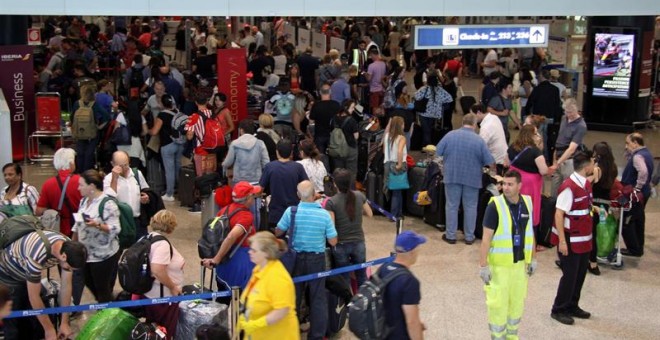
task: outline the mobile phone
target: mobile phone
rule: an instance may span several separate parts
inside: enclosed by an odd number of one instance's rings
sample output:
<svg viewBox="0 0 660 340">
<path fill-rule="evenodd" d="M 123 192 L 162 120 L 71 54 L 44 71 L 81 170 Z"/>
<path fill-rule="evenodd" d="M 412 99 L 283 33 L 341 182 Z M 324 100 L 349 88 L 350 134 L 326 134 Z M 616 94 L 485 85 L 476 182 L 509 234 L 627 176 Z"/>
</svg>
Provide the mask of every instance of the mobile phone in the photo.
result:
<svg viewBox="0 0 660 340">
<path fill-rule="evenodd" d="M 90 219 L 92 218 L 88 215 L 84 213 L 82 213 L 83 220 L 85 221 Z"/>
</svg>

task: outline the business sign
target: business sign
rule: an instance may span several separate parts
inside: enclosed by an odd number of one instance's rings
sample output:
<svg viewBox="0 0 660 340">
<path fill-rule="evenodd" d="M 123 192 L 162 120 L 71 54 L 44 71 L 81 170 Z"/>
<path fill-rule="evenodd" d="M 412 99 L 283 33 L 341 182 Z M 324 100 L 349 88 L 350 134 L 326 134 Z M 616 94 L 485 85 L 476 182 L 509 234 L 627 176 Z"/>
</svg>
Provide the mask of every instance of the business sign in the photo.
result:
<svg viewBox="0 0 660 340">
<path fill-rule="evenodd" d="M 313 55 L 317 57 L 321 58 L 325 55 L 327 50 L 326 49 L 327 38 L 325 34 L 313 32 L 312 35 L 312 47 Z"/>
<path fill-rule="evenodd" d="M 341 55 L 342 54 L 345 53 L 345 40 L 340 38 L 335 37 L 331 37 L 330 40 L 330 49 L 335 49 L 339 51 Z"/>
<path fill-rule="evenodd" d="M 299 28 L 298 27 L 298 32 L 297 49 L 300 51 L 304 51 L 309 47 L 311 46 L 311 31 L 307 29 Z"/>
<path fill-rule="evenodd" d="M 227 101 L 225 105 L 230 111 L 231 117 L 236 127 L 239 122 L 247 117 L 247 80 L 246 75 L 247 65 L 245 56 L 246 54 L 246 49 L 219 49 L 217 55 L 218 91 L 224 93 L 227 97 Z"/>
<path fill-rule="evenodd" d="M 30 28 L 28 29 L 27 30 L 27 34 L 28 40 L 27 38 L 28 45 L 40 45 L 41 43 L 41 33 L 40 29 L 36 28 Z"/>
<path fill-rule="evenodd" d="M 25 124 L 29 117 L 34 117 L 34 97 L 33 54 L 33 47 L 24 45 L 18 46 L 0 46 L 0 87 L 3 91 L 8 104 L 11 117 L 12 148 L 12 154 L 15 161 L 23 160 L 25 156 Z M 34 132 L 34 122 L 32 126 L 28 125 L 28 133 Z"/>
<path fill-rule="evenodd" d="M 652 55 L 654 36 L 654 31 L 647 31 L 642 33 L 642 38 L 641 65 L 639 83 L 639 97 L 645 97 L 650 96 L 653 70 L 653 53 Z"/>
<path fill-rule="evenodd" d="M 547 24 L 539 24 L 535 25 L 487 25 L 463 26 L 453 25 L 449 26 L 445 25 L 419 25 L 415 26 L 415 49 L 450 49 L 481 48 L 528 47 L 546 47 L 548 43 L 549 28 Z"/>
</svg>

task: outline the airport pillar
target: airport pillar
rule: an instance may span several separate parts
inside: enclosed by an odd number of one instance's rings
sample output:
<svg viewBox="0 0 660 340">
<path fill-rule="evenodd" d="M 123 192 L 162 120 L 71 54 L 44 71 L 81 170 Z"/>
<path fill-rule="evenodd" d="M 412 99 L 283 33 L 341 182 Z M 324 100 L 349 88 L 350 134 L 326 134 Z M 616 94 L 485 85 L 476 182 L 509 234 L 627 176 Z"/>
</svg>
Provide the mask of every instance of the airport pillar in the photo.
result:
<svg viewBox="0 0 660 340">
<path fill-rule="evenodd" d="M 590 129 L 612 131 L 629 132 L 649 119 L 651 96 L 652 54 L 655 20 L 654 16 L 597 16 L 588 18 L 588 32 L 585 49 L 585 78 L 587 82 L 583 111 L 585 119 Z"/>
</svg>

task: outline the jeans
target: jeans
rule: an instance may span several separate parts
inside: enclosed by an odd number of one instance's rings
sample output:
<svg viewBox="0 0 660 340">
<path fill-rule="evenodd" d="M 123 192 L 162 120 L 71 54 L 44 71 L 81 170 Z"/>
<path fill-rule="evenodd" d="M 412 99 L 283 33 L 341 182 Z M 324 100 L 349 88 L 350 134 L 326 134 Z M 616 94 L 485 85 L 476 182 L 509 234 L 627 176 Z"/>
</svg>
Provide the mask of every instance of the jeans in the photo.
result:
<svg viewBox="0 0 660 340">
<path fill-rule="evenodd" d="M 95 153 L 96 155 L 96 148 L 98 144 L 98 138 L 94 138 L 89 140 L 78 140 L 75 147 L 76 155 L 75 161 L 76 165 L 76 170 L 78 173 L 82 173 L 89 169 L 93 169 L 96 162 Z"/>
<path fill-rule="evenodd" d="M 3 323 L 4 339 L 9 340 L 42 339 L 44 333 L 41 325 L 36 317 L 22 317 L 20 318 L 4 319 Z M 32 309 L 29 299 L 26 282 L 24 281 L 17 281 L 12 277 L 3 271 L 0 271 L 0 283 L 4 284 L 10 290 L 10 298 L 12 302 L 12 310 L 28 310 Z"/>
<path fill-rule="evenodd" d="M 314 280 L 296 284 L 296 298 L 298 315 L 300 315 L 300 304 L 304 299 L 305 288 L 309 288 L 309 302 L 308 306 L 310 313 L 310 327 L 307 339 L 312 340 L 320 340 L 324 338 L 326 332 L 328 319 L 327 294 L 325 287 L 325 278 L 322 278 Z M 326 264 L 325 253 L 313 253 L 299 252 L 296 257 L 296 260 L 293 277 L 321 272 L 325 270 Z"/>
<path fill-rule="evenodd" d="M 360 264 L 366 262 L 366 249 L 364 241 L 358 241 L 354 242 L 346 242 L 338 243 L 334 248 L 333 252 L 335 264 L 337 268 L 355 264 Z M 354 271 L 358 287 L 362 285 L 366 280 L 366 269 L 360 269 L 355 271 Z M 344 274 L 350 283 L 350 273 Z"/>
<path fill-rule="evenodd" d="M 445 183 L 446 207 L 446 237 L 451 240 L 455 240 L 458 224 L 458 213 L 459 205 L 462 203 L 464 211 L 463 216 L 463 229 L 466 241 L 474 241 L 475 237 L 474 233 L 477 214 L 477 208 L 479 195 L 479 189 L 472 187 L 459 184 Z"/>
<path fill-rule="evenodd" d="M 573 159 L 569 159 L 560 165 L 557 170 L 552 176 L 551 197 L 557 197 L 558 193 L 559 186 L 562 184 L 564 180 L 570 177 L 574 170 L 573 163 Z"/>
<path fill-rule="evenodd" d="M 141 238 L 144 236 L 148 235 L 147 225 L 143 225 L 139 216 L 138 217 L 134 217 L 134 219 L 136 226 L 136 242 Z"/>
<path fill-rule="evenodd" d="M 432 118 L 420 116 L 419 115 L 422 132 L 423 147 L 424 146 L 432 144 L 432 140 L 433 132 L 436 120 L 436 118 Z"/>
<path fill-rule="evenodd" d="M 90 289 L 98 303 L 102 303 L 109 302 L 114 300 L 113 291 L 117 275 L 118 263 L 121 253 L 119 250 L 116 254 L 100 262 L 89 262 L 85 264 L 84 273 L 85 285 Z"/>
<path fill-rule="evenodd" d="M 403 211 L 403 190 L 390 190 L 391 194 L 391 212 L 395 217 L 399 217 L 403 216 L 402 209 Z"/>
<path fill-rule="evenodd" d="M 183 152 L 183 145 L 175 143 L 171 143 L 161 147 L 161 154 L 163 161 L 165 173 L 166 181 L 166 194 L 171 197 L 174 193 L 176 181 L 177 176 L 181 167 L 181 159 Z"/>
<path fill-rule="evenodd" d="M 318 149 L 320 154 L 325 154 L 330 140 L 330 136 L 325 137 L 315 136 L 314 138 L 314 142 Z"/>
<path fill-rule="evenodd" d="M 356 177 L 358 168 L 357 170 L 358 153 L 357 148 L 349 147 L 349 152 L 347 156 L 343 158 L 333 158 L 333 169 L 344 168 L 350 170 Z"/>
</svg>

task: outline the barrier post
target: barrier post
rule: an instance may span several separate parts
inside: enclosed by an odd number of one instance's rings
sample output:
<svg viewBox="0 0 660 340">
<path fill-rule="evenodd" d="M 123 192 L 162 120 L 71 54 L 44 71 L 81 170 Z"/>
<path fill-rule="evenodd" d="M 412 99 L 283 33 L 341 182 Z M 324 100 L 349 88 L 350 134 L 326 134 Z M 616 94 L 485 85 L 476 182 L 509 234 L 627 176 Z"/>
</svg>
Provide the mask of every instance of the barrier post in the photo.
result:
<svg viewBox="0 0 660 340">
<path fill-rule="evenodd" d="M 396 220 L 396 236 L 398 236 L 403 230 L 403 217 L 398 217 Z"/>
<path fill-rule="evenodd" d="M 231 289 L 231 298 L 229 327 L 232 335 L 232 339 L 238 339 L 239 332 L 238 328 L 238 324 L 240 309 L 240 300 L 239 302 L 240 294 L 239 287 L 234 285 Z"/>
</svg>

